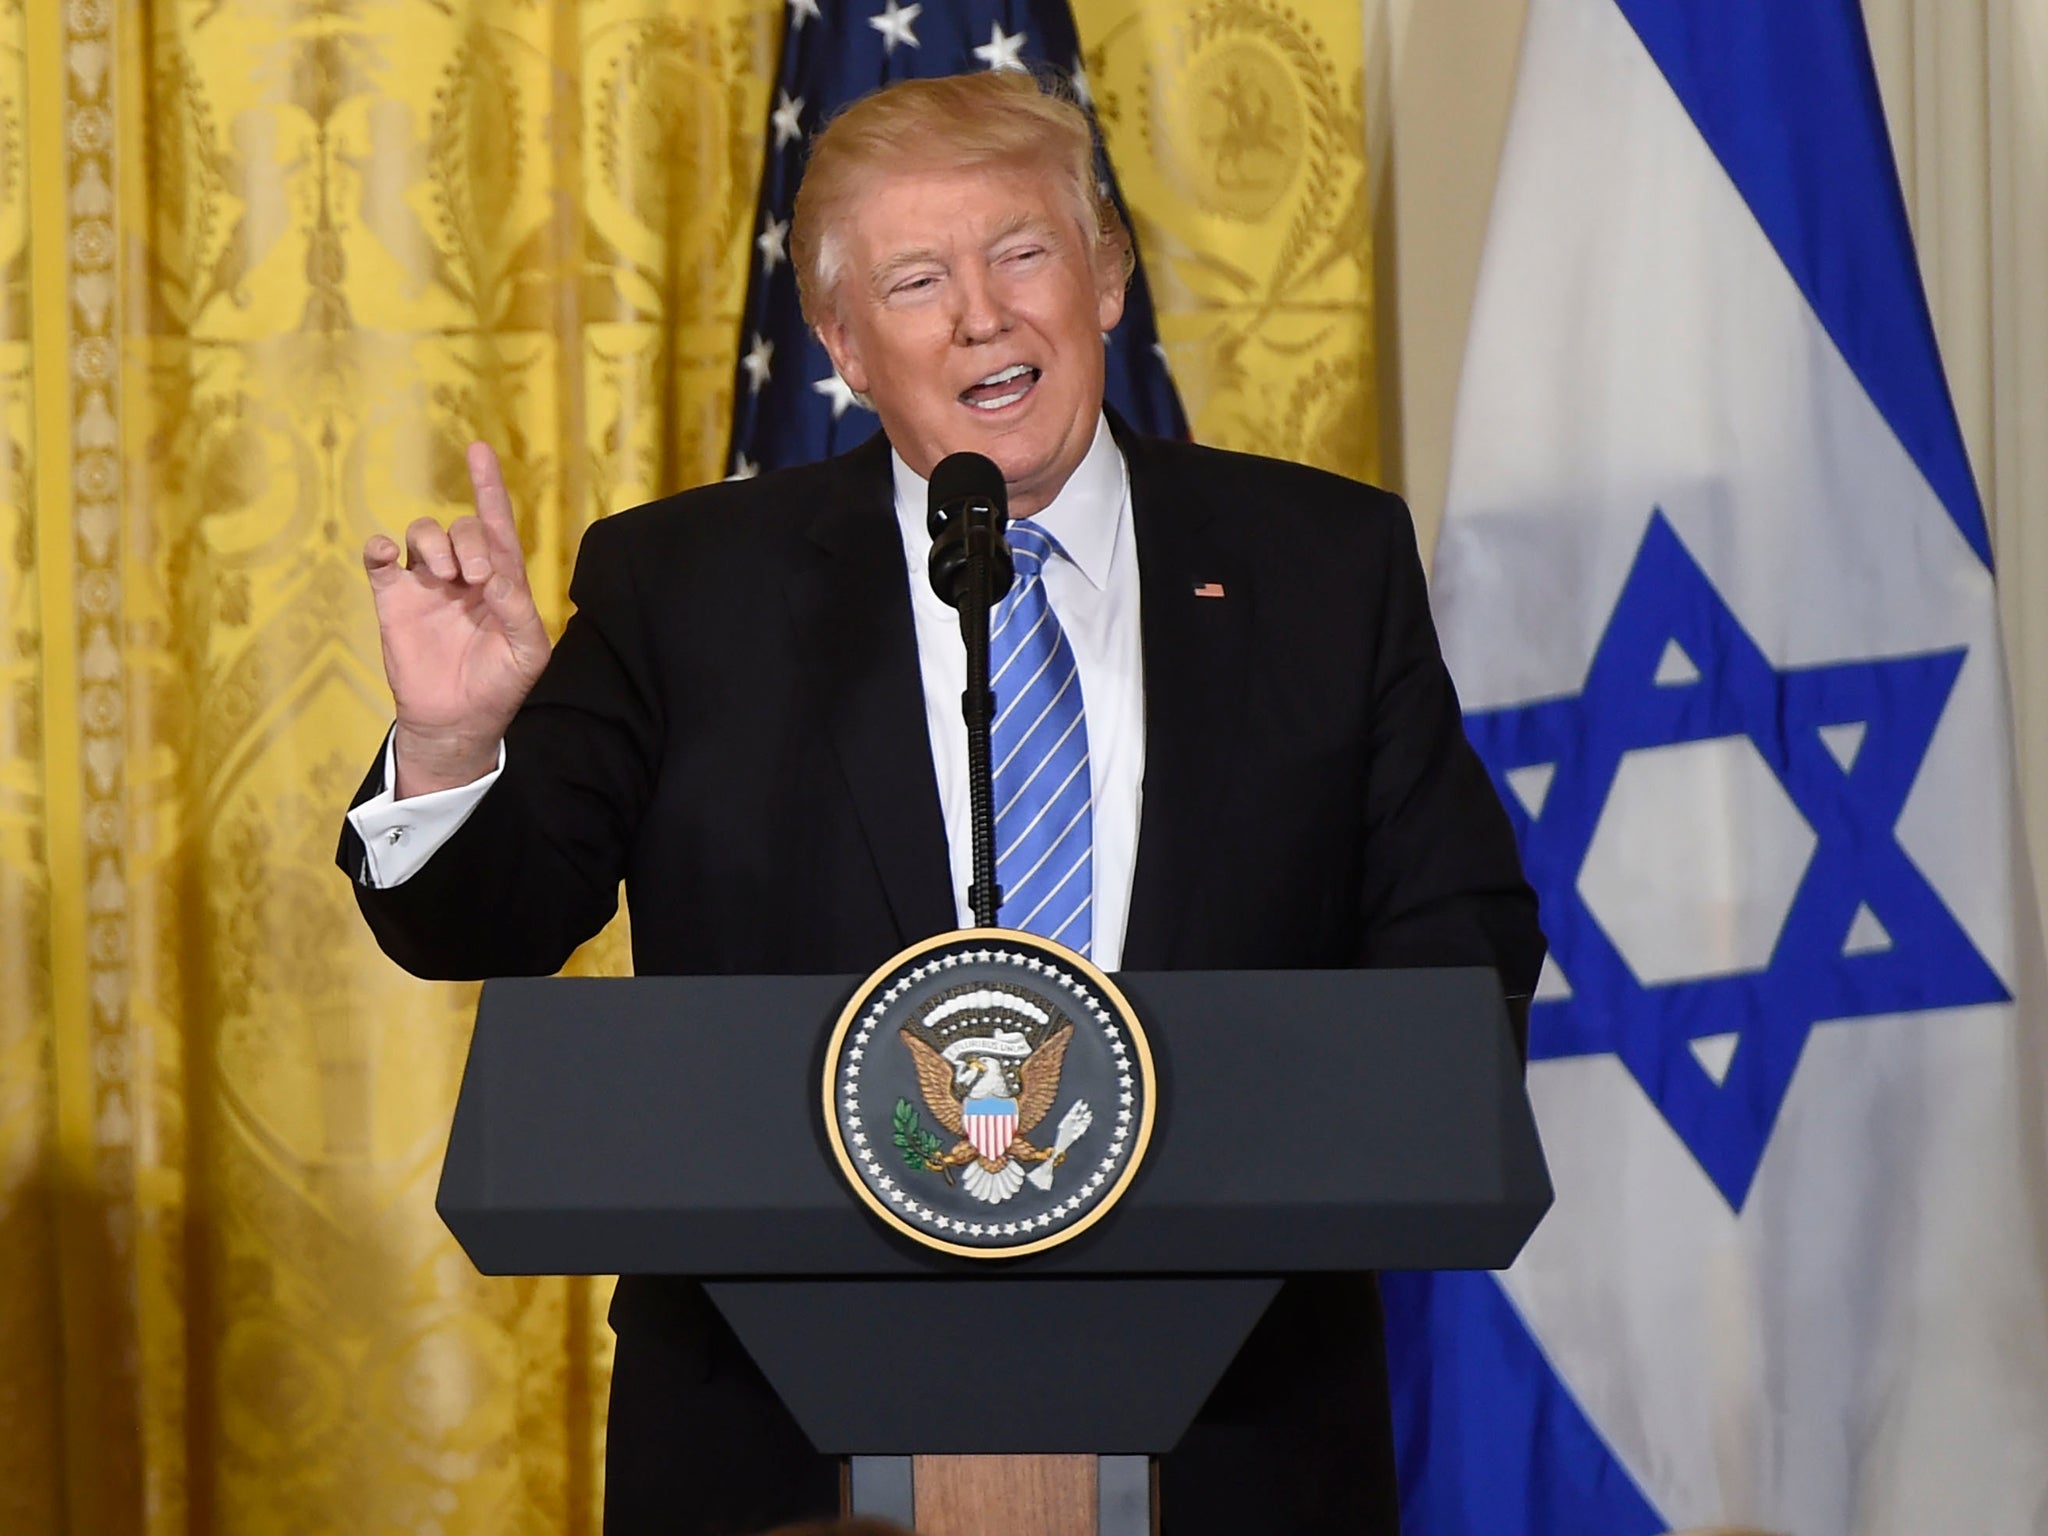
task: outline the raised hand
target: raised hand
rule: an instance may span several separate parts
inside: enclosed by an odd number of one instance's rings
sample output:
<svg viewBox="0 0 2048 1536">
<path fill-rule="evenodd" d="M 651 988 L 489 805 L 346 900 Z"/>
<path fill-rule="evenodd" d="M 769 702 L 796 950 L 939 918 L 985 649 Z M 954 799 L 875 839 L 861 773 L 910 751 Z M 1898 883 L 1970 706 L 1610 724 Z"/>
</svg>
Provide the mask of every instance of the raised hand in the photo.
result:
<svg viewBox="0 0 2048 1536">
<path fill-rule="evenodd" d="M 405 562 L 395 541 L 381 533 L 366 541 L 363 558 L 376 605 L 385 670 L 396 708 L 394 794 L 403 798 L 472 782 L 496 766 L 498 742 L 549 660 L 551 645 L 533 600 L 500 466 L 492 448 L 478 441 L 467 450 L 475 511 L 444 529 L 434 518 L 417 519 L 406 530 Z"/>
</svg>

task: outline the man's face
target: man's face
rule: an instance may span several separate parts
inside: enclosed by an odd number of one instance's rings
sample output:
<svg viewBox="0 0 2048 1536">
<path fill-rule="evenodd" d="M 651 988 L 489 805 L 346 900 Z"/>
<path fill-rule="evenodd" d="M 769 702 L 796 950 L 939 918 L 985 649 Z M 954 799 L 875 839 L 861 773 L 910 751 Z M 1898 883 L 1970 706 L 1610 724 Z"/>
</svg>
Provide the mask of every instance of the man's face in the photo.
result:
<svg viewBox="0 0 2048 1536">
<path fill-rule="evenodd" d="M 1002 469 L 1014 516 L 1029 516 L 1048 504 L 1087 453 L 1101 410 L 1104 374 L 1103 335 L 1122 317 L 1124 280 L 1113 260 L 1097 262 L 1056 173 L 1032 166 L 985 167 L 874 173 L 856 207 L 837 229 L 843 260 L 821 336 L 846 384 L 871 399 L 893 446 L 921 477 L 953 451 L 981 452 Z"/>
</svg>

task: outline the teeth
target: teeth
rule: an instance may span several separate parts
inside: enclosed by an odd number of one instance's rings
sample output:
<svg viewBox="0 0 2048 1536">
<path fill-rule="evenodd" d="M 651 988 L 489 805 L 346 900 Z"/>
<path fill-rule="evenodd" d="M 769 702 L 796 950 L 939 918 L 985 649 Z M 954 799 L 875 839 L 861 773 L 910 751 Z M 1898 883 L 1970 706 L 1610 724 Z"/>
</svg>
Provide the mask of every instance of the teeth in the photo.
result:
<svg viewBox="0 0 2048 1536">
<path fill-rule="evenodd" d="M 975 408 L 991 412 L 1023 398 L 1028 390 L 1020 390 L 990 400 L 966 402 Z"/>
<path fill-rule="evenodd" d="M 979 381 L 975 387 L 990 386 L 1006 382 L 1030 372 L 1030 366 L 1020 363 L 993 374 Z"/>
</svg>

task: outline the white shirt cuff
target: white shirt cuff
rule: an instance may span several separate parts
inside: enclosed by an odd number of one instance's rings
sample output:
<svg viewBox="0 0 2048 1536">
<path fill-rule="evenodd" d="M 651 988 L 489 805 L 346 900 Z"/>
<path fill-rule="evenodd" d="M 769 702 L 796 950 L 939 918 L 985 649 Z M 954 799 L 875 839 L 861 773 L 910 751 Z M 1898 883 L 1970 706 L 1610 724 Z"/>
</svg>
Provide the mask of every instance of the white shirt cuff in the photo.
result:
<svg viewBox="0 0 2048 1536">
<path fill-rule="evenodd" d="M 388 889 L 406 882 L 464 824 L 503 771 L 506 759 L 504 742 L 499 743 L 497 767 L 469 784 L 395 800 L 394 737 L 387 735 L 384 757 L 384 786 L 381 792 L 346 813 L 365 849 L 361 883 L 374 889 Z"/>
</svg>

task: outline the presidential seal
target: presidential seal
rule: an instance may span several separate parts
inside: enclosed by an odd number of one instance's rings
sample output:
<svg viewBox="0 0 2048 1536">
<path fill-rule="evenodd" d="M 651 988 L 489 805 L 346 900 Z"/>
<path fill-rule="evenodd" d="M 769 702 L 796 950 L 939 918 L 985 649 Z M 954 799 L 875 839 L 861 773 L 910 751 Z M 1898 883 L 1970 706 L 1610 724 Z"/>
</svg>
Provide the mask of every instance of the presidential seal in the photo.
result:
<svg viewBox="0 0 2048 1536">
<path fill-rule="evenodd" d="M 1068 1241 L 1106 1214 L 1126 1190 L 1149 1145 L 1154 1103 L 1153 1064 L 1141 1025 L 1111 981 L 1081 956 L 1047 940 L 1007 930 L 973 928 L 931 939 L 894 957 L 858 988 L 836 1025 L 826 1051 L 823 1098 L 828 1139 L 855 1193 L 890 1226 L 930 1248 L 975 1258 L 1019 1257 Z"/>
</svg>

